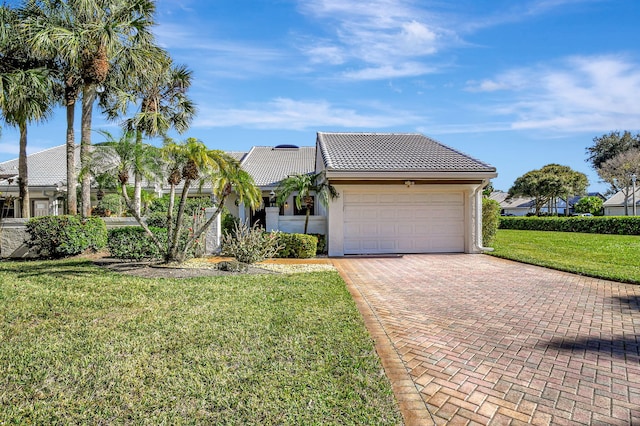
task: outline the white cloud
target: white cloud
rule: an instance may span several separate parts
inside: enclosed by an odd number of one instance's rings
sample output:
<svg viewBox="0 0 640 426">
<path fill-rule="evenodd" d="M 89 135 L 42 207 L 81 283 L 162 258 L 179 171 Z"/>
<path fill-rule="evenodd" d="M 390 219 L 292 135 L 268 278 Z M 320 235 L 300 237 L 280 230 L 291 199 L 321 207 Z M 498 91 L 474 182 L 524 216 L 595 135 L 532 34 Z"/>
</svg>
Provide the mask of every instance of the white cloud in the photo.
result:
<svg viewBox="0 0 640 426">
<path fill-rule="evenodd" d="M 376 0 L 365 2 L 353 0 L 306 0 L 300 2 L 300 10 L 305 14 L 321 21 L 324 27 L 330 29 L 330 41 L 325 38 L 314 42 L 303 48 L 303 52 L 315 63 L 319 52 L 340 53 L 339 61 L 335 60 L 336 56 L 329 56 L 334 59 L 328 63 L 333 65 L 349 63 L 351 71 L 341 73 L 343 78 L 368 80 L 421 75 L 433 72 L 434 67 L 423 64 L 416 66 L 417 62 L 438 52 L 440 45 L 455 37 L 453 32 L 440 27 L 435 17 L 424 10 L 416 7 L 408 0 Z"/>
<path fill-rule="evenodd" d="M 498 104 L 484 106 L 496 113 L 513 117 L 512 129 L 547 129 L 559 131 L 597 131 L 617 129 L 637 129 L 640 124 L 640 104 L 637 99 L 637 95 L 640 91 L 640 64 L 623 57 L 611 56 L 575 56 L 564 60 L 555 66 L 539 66 L 528 69 L 518 69 L 478 83 L 470 84 L 470 90 L 500 92 L 514 96 L 508 102 L 502 101 Z"/>
<path fill-rule="evenodd" d="M 255 104 L 246 108 L 214 109 L 207 109 L 200 112 L 199 117 L 194 124 L 195 127 L 211 128 L 216 127 L 231 127 L 236 126 L 265 129 L 284 129 L 293 130 L 316 129 L 320 127 L 361 128 L 383 128 L 420 122 L 421 118 L 409 112 L 396 110 L 392 111 L 374 107 L 372 112 L 360 112 L 350 108 L 339 107 L 323 100 L 308 101 L 285 98 L 277 98 L 264 104 Z"/>
</svg>

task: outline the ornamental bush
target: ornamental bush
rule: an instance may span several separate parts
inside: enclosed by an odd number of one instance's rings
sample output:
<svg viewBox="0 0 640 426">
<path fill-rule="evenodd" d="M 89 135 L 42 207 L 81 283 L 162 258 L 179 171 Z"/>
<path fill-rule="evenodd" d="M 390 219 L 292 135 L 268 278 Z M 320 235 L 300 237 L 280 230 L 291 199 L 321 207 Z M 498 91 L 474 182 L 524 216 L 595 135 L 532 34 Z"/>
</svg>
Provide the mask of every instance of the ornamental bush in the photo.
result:
<svg viewBox="0 0 640 426">
<path fill-rule="evenodd" d="M 251 264 L 261 261 L 265 259 L 274 257 L 280 248 L 277 236 L 280 233 L 272 233 L 266 234 L 256 223 L 252 228 L 242 223 L 235 223 L 233 231 L 222 235 L 221 244 L 221 254 L 228 256 L 232 256 L 239 262 Z"/>
<path fill-rule="evenodd" d="M 108 234 L 108 241 L 107 246 L 111 256 L 115 258 L 129 260 L 156 259 L 160 259 L 162 256 L 159 249 L 143 228 L 138 226 L 129 226 L 111 229 Z M 166 245 L 167 237 L 166 229 L 155 227 L 150 227 L 150 229 L 159 240 Z"/>
<path fill-rule="evenodd" d="M 276 236 L 280 249 L 275 256 L 279 258 L 310 258 L 315 256 L 317 252 L 318 240 L 317 236 L 306 234 L 293 234 L 279 232 L 270 234 Z"/>
<path fill-rule="evenodd" d="M 485 247 L 491 244 L 497 232 L 500 222 L 500 212 L 501 208 L 499 203 L 495 200 L 483 198 L 482 203 L 482 243 Z"/>
<path fill-rule="evenodd" d="M 107 240 L 107 232 L 105 223 L 101 218 L 93 217 L 82 219 L 77 216 L 47 216 L 30 219 L 25 226 L 30 237 L 26 244 L 36 252 L 40 257 L 51 258 L 58 258 L 76 255 L 90 249 L 95 251 L 105 247 Z"/>
<path fill-rule="evenodd" d="M 582 216 L 578 217 L 500 217 L 500 229 L 527 230 L 567 232 L 576 232 L 606 234 L 633 235 L 640 235 L 640 217 L 625 216 L 585 217 Z"/>
</svg>

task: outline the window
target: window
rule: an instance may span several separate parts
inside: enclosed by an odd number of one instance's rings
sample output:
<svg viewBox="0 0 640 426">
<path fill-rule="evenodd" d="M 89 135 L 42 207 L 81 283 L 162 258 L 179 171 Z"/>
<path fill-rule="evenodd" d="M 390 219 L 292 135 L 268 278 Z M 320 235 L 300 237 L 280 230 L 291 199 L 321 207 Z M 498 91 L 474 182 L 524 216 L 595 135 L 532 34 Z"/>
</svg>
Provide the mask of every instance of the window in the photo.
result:
<svg viewBox="0 0 640 426">
<path fill-rule="evenodd" d="M 0 219 L 9 218 L 14 218 L 14 205 L 13 200 L 14 199 L 11 198 L 7 199 L 0 199 Z"/>
<path fill-rule="evenodd" d="M 294 215 L 306 215 L 306 204 L 303 200 L 301 203 L 301 207 L 299 210 L 297 207 L 297 197 L 298 199 L 297 195 L 294 200 Z M 314 215 L 315 196 L 310 196 L 311 200 L 311 204 L 310 215 Z"/>
</svg>

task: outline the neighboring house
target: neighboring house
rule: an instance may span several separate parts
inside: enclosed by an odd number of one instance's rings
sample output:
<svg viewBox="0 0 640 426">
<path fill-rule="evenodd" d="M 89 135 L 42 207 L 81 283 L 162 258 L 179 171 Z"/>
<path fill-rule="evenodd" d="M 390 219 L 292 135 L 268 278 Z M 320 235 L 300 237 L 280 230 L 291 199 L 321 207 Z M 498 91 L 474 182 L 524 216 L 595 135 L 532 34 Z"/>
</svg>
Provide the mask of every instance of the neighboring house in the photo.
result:
<svg viewBox="0 0 640 426">
<path fill-rule="evenodd" d="M 477 253 L 482 251 L 482 190 L 497 173 L 494 167 L 420 134 L 414 133 L 332 133 L 318 132 L 315 146 L 300 147 L 289 145 L 270 147 L 254 147 L 247 153 L 229 153 L 241 161 L 242 167 L 251 175 L 262 192 L 263 205 L 254 212 L 231 195 L 226 206 L 232 214 L 243 220 L 263 223 L 267 229 L 288 232 L 302 232 L 305 210 L 295 208 L 295 193 L 282 207 L 274 206 L 274 195 L 280 181 L 290 175 L 325 171 L 327 181 L 337 189 L 339 197 L 331 201 L 327 209 L 316 201 L 310 218 L 309 232 L 327 235 L 329 255 L 454 252 Z M 54 160 L 51 151 L 47 162 L 57 170 L 47 178 L 48 186 L 40 192 L 32 191 L 32 198 L 36 194 L 51 194 L 46 199 L 50 204 L 48 215 L 57 212 L 51 205 L 56 202 L 60 213 L 60 200 L 64 198 L 65 155 L 63 146 L 51 149 L 60 151 L 60 157 Z M 47 173 L 48 167 L 36 167 L 40 162 L 29 157 L 30 183 L 35 179 L 31 176 Z M 15 182 L 0 181 L 0 191 L 4 192 L 3 183 L 16 189 Z M 0 175 L 7 173 L 2 168 L 12 162 L 0 163 Z M 208 193 L 206 185 L 202 191 Z"/>
<path fill-rule="evenodd" d="M 535 203 L 533 197 L 515 197 L 509 198 L 508 193 L 501 191 L 495 191 L 490 194 L 489 198 L 496 200 L 500 204 L 501 210 L 501 215 L 508 216 L 525 216 L 530 213 L 535 214 Z M 539 211 L 544 214 L 552 214 L 565 215 L 566 203 L 564 198 L 559 197 L 552 202 L 545 204 Z M 569 199 L 569 215 L 574 214 L 574 208 L 576 203 L 585 196 L 574 196 Z M 606 199 L 600 192 L 590 192 L 586 196 L 597 196 L 604 200 Z"/>
<path fill-rule="evenodd" d="M 28 155 L 27 159 L 29 194 L 31 202 L 30 211 L 32 217 L 63 214 L 64 210 L 64 201 L 66 197 L 66 145 L 62 145 Z M 21 210 L 17 181 L 18 173 L 18 158 L 0 163 L 0 209 L 1 217 L 18 217 Z M 79 147 L 76 151 L 76 159 L 79 159 Z"/>
<path fill-rule="evenodd" d="M 603 203 L 604 211 L 604 216 L 625 216 L 625 203 L 627 207 L 627 211 L 629 216 L 633 215 L 633 207 L 634 195 L 632 190 L 629 190 L 628 198 L 623 191 L 619 191 Z M 640 186 L 637 186 L 635 193 L 636 215 L 640 215 Z"/>
<path fill-rule="evenodd" d="M 509 194 L 507 192 L 499 191 L 495 191 L 490 194 L 489 198 L 498 202 L 501 209 L 500 214 L 506 216 L 525 216 L 529 213 L 535 213 L 535 203 L 531 197 L 515 197 L 509 198 Z"/>
</svg>

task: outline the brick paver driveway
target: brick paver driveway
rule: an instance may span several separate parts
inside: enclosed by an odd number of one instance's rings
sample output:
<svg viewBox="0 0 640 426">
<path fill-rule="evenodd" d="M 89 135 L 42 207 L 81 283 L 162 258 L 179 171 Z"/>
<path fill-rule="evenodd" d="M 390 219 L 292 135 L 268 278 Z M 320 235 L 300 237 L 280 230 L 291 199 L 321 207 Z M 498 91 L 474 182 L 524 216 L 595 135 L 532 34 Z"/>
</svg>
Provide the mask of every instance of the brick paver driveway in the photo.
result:
<svg viewBox="0 0 640 426">
<path fill-rule="evenodd" d="M 466 425 L 471 424 L 601 424 L 640 425 L 640 287 L 583 277 L 503 260 L 484 255 L 413 255 L 396 258 L 335 259 L 334 263 L 346 280 L 373 335 L 408 424 Z"/>
</svg>

